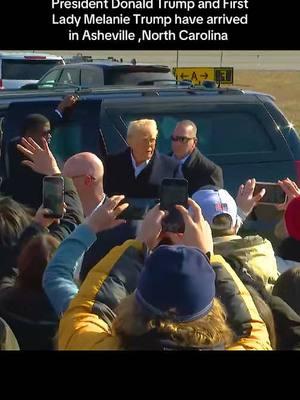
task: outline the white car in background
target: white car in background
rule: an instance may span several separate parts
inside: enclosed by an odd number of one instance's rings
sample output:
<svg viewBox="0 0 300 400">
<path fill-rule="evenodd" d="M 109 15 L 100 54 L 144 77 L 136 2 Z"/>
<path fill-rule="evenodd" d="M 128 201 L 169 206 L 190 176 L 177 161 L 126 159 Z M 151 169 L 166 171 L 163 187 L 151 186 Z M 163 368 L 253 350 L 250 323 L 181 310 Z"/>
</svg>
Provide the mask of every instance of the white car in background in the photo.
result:
<svg viewBox="0 0 300 400">
<path fill-rule="evenodd" d="M 39 80 L 48 70 L 57 65 L 65 63 L 62 57 L 50 54 L 38 53 L 30 52 L 26 53 L 18 52 L 0 52 L 0 90 L 11 89 L 18 89 L 26 84 L 39 82 Z"/>
</svg>

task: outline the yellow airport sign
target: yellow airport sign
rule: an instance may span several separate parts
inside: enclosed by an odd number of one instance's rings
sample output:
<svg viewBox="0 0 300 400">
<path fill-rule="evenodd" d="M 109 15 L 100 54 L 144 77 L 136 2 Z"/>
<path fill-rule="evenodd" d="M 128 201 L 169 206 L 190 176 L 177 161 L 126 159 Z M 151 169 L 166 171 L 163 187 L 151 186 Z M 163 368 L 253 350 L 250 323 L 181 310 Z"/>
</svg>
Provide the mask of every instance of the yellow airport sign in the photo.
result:
<svg viewBox="0 0 300 400">
<path fill-rule="evenodd" d="M 205 80 L 214 80 L 223 84 L 233 84 L 233 67 L 222 67 L 218 68 L 208 67 L 180 67 L 176 68 L 173 68 L 173 73 L 178 81 L 184 80 L 190 80 L 194 84 L 201 84 Z"/>
<path fill-rule="evenodd" d="M 225 68 L 219 67 L 221 68 L 214 68 L 215 78 L 213 79 L 217 82 L 219 82 L 222 84 L 233 84 L 234 72 L 234 71 L 233 67 L 223 67 Z"/>
</svg>

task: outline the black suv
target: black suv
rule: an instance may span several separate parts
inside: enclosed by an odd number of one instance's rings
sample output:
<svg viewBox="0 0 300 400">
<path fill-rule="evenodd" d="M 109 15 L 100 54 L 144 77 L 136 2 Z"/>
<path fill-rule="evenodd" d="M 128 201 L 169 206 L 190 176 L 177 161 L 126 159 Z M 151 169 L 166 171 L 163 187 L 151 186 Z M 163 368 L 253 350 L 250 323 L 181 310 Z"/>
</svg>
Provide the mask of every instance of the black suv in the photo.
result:
<svg viewBox="0 0 300 400">
<path fill-rule="evenodd" d="M 194 121 L 198 128 L 198 143 L 200 151 L 223 167 L 225 186 L 234 196 L 240 184 L 249 178 L 254 177 L 260 181 L 274 182 L 281 178 L 289 177 L 297 181 L 300 175 L 300 141 L 295 130 L 275 104 L 274 100 L 270 95 L 230 88 L 210 89 L 201 88 L 143 87 L 119 88 L 118 87 L 81 92 L 79 104 L 72 115 L 60 126 L 53 130 L 52 149 L 61 162 L 77 152 L 90 151 L 103 158 L 109 153 L 117 153 L 126 148 L 126 130 L 130 121 L 142 118 L 154 118 L 159 126 L 158 150 L 167 154 L 171 147 L 170 137 L 177 122 L 186 119 Z M 6 176 L 5 147 L 7 142 L 20 134 L 20 126 L 24 117 L 31 112 L 41 113 L 46 115 L 55 108 L 65 92 L 31 92 L 17 93 L 14 98 L 0 94 L 0 109 L 6 109 L 3 125 L 2 175 Z M 276 210 L 272 207 L 259 206 L 246 226 L 250 231 L 252 227 L 266 235 L 271 231 L 276 219 Z"/>
<path fill-rule="evenodd" d="M 27 84 L 22 87 L 23 90 L 61 88 L 65 87 L 84 88 L 98 88 L 107 85 L 154 85 L 173 81 L 176 85 L 176 80 L 171 70 L 168 66 L 158 65 L 123 63 L 113 60 L 103 60 L 101 61 L 74 63 L 54 67 L 49 71 L 35 84 Z"/>
</svg>

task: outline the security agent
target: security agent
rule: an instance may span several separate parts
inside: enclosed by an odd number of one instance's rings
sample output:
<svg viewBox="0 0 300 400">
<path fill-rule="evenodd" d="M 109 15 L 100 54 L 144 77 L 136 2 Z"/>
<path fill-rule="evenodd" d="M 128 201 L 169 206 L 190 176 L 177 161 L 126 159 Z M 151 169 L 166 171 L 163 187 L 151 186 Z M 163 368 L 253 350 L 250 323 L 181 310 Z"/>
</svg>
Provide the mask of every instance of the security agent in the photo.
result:
<svg viewBox="0 0 300 400">
<path fill-rule="evenodd" d="M 188 180 L 189 194 L 190 196 L 202 186 L 213 185 L 223 189 L 223 173 L 221 168 L 202 154 L 197 147 L 197 127 L 191 120 L 185 120 L 178 122 L 171 137 L 172 143 L 172 157 L 180 163 L 183 176 Z"/>
</svg>

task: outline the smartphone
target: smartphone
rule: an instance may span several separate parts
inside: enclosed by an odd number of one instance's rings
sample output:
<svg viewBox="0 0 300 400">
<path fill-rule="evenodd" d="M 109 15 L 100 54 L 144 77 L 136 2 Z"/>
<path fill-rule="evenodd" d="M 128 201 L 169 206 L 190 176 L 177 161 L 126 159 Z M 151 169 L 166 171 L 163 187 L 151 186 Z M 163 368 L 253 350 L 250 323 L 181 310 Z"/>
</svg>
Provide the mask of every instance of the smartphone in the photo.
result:
<svg viewBox="0 0 300 400">
<path fill-rule="evenodd" d="M 47 215 L 47 217 L 52 218 L 63 218 L 64 200 L 64 178 L 60 176 L 45 176 L 43 180 L 43 207 L 51 210 L 51 214 Z"/>
<path fill-rule="evenodd" d="M 260 204 L 284 204 L 286 201 L 286 194 L 282 189 L 277 183 L 265 182 L 256 182 L 256 185 L 254 191 L 254 195 L 258 194 L 263 188 L 267 191 L 266 192 L 262 199 L 261 198 Z"/>
<path fill-rule="evenodd" d="M 120 219 L 131 220 L 142 220 L 150 209 L 154 207 L 155 205 L 159 203 L 159 199 L 151 198 L 125 198 L 121 203 L 127 203 L 130 205 L 116 218 Z"/>
<path fill-rule="evenodd" d="M 185 227 L 183 218 L 181 214 L 175 207 L 177 205 L 181 205 L 188 209 L 188 181 L 185 179 L 163 179 L 160 190 L 160 210 L 167 210 L 167 215 L 163 218 L 162 223 L 162 230 L 166 232 L 183 233 Z"/>
</svg>

